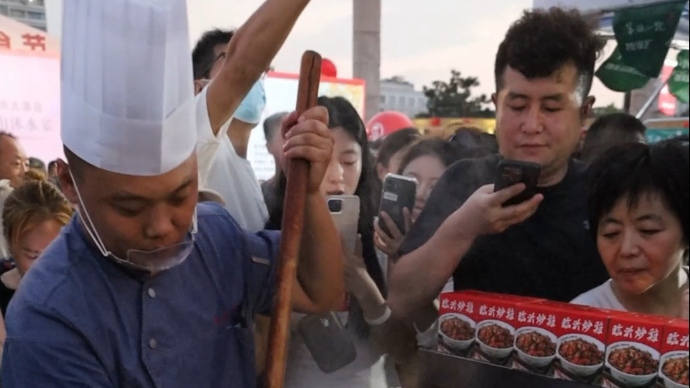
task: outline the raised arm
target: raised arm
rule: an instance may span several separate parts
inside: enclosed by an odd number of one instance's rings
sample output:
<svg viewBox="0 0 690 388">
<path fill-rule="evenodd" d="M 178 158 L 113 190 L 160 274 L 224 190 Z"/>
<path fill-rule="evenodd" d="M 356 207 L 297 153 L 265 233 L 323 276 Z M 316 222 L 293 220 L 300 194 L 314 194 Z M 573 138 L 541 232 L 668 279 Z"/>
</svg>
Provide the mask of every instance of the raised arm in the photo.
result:
<svg viewBox="0 0 690 388">
<path fill-rule="evenodd" d="M 298 285 L 294 295 L 294 311 L 306 313 L 315 313 L 333 310 L 340 306 L 344 296 L 344 287 L 343 264 L 339 236 L 327 206 L 326 198 L 320 193 L 320 187 L 332 156 L 334 139 L 328 126 L 328 111 L 323 107 L 316 107 L 306 112 L 296 125 L 292 126 L 286 135 L 285 150 L 285 158 L 288 162 L 292 159 L 307 159 L 310 163 L 310 173 L 307 192 L 304 227 L 300 243 L 300 253 L 297 277 Z M 283 122 L 285 127 L 299 120 L 294 113 Z"/>
<path fill-rule="evenodd" d="M 308 4 L 310 0 L 267 0 L 246 22 L 234 35 L 228 46 L 224 63 L 221 70 L 208 87 L 207 102 L 209 116 L 214 135 L 216 135 L 224 123 L 230 119 L 237 108 L 254 84 L 267 69 L 288 36 L 298 18 Z"/>
</svg>

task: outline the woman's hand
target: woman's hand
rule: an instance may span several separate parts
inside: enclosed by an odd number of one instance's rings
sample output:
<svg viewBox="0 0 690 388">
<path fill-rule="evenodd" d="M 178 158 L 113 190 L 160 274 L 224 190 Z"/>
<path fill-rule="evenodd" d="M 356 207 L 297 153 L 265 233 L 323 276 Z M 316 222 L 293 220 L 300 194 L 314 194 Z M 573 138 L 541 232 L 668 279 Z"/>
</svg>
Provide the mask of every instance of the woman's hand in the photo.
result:
<svg viewBox="0 0 690 388">
<path fill-rule="evenodd" d="M 405 236 L 409 231 L 412 224 L 411 212 L 407 208 L 403 208 L 403 212 L 405 223 L 405 231 L 400 231 L 396 224 L 388 214 L 384 212 L 380 212 L 380 218 L 385 224 L 390 232 L 390 235 L 385 232 L 379 225 L 379 220 L 374 220 L 374 225 L 375 233 L 374 240 L 376 247 L 390 257 L 395 257 Z"/>
</svg>

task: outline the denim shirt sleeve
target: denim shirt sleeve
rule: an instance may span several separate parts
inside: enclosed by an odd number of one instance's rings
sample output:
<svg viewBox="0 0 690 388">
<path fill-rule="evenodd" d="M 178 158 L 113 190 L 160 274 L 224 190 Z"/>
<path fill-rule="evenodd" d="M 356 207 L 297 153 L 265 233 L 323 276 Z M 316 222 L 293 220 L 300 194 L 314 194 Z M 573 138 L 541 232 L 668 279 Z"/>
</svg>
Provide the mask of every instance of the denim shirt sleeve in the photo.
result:
<svg viewBox="0 0 690 388">
<path fill-rule="evenodd" d="M 245 232 L 245 236 L 246 245 L 251 261 L 251 277 L 248 279 L 250 283 L 249 290 L 253 311 L 261 315 L 269 316 L 271 313 L 276 287 L 277 266 L 279 253 L 280 238 L 281 234 L 277 231 L 263 231 L 256 233 L 251 233 Z"/>
<path fill-rule="evenodd" d="M 104 368 L 84 340 L 55 314 L 36 307 L 25 304 L 21 306 L 15 306 L 7 322 L 8 334 L 4 349 L 2 364 L 1 379 L 3 388 L 116 388 L 109 380 Z"/>
</svg>

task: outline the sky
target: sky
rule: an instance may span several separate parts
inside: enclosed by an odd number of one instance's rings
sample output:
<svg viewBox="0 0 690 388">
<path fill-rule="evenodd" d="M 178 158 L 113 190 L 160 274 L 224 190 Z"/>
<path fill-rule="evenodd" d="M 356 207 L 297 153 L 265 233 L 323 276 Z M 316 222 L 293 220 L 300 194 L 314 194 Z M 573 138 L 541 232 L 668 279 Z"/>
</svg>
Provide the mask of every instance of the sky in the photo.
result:
<svg viewBox="0 0 690 388">
<path fill-rule="evenodd" d="M 454 0 L 382 0 L 382 53 L 381 74 L 383 78 L 399 75 L 412 82 L 419 89 L 435 80 L 448 80 L 451 69 L 456 69 L 464 75 L 478 77 L 481 84 L 476 93 L 490 94 L 493 90 L 493 64 L 496 50 L 510 24 L 520 17 L 522 11 L 532 7 L 532 0 L 484 0 L 473 2 Z M 306 49 L 315 50 L 336 63 L 340 78 L 352 77 L 352 0 L 312 0 L 272 65 L 277 71 L 297 73 L 299 69 L 301 55 Z M 228 28 L 238 27 L 262 4 L 264 0 L 187 0 L 190 20 L 190 37 L 194 43 L 203 32 L 213 27 Z M 613 103 L 620 107 L 623 103 L 623 94 L 610 91 L 596 79 L 592 92 L 597 98 L 596 106 L 604 106 Z"/>
</svg>

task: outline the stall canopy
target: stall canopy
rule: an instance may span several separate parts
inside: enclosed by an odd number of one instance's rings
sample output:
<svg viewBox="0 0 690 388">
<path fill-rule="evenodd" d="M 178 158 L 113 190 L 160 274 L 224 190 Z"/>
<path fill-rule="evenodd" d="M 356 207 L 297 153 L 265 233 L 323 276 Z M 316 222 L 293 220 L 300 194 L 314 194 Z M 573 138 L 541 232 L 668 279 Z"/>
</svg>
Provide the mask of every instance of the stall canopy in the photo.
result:
<svg viewBox="0 0 690 388">
<path fill-rule="evenodd" d="M 60 63 L 59 59 L 60 47 L 59 42 L 44 32 L 0 15 L 0 89 L 0 130 L 14 134 L 20 140 L 29 156 L 36 157 L 46 161 L 63 156 L 60 136 Z"/>
</svg>

